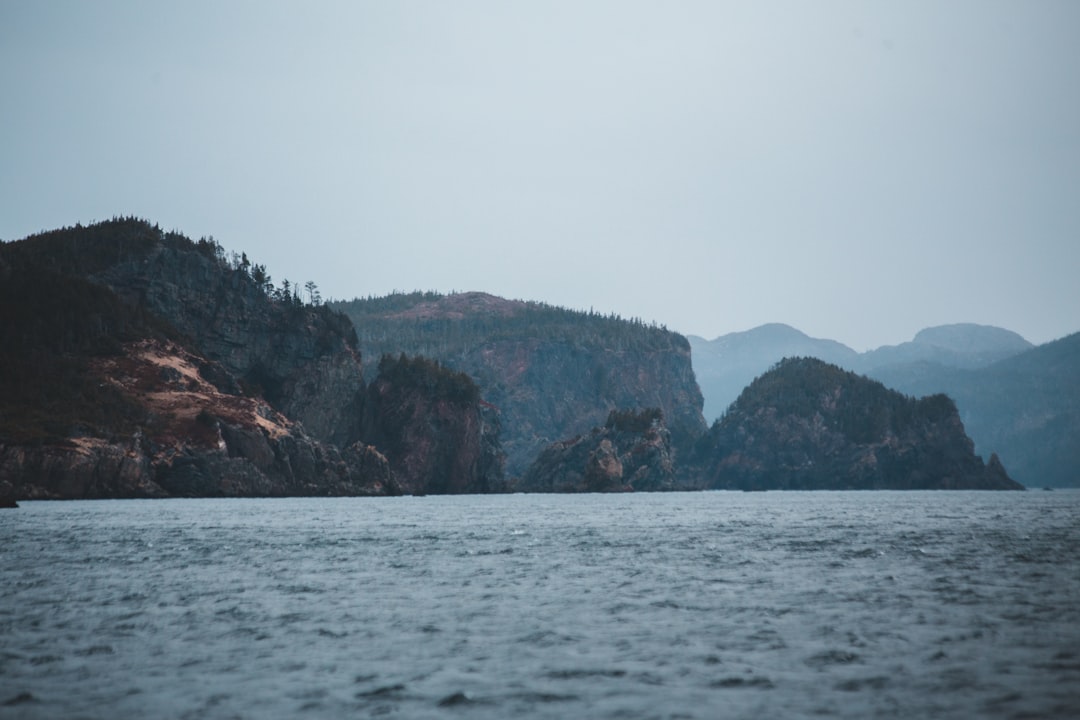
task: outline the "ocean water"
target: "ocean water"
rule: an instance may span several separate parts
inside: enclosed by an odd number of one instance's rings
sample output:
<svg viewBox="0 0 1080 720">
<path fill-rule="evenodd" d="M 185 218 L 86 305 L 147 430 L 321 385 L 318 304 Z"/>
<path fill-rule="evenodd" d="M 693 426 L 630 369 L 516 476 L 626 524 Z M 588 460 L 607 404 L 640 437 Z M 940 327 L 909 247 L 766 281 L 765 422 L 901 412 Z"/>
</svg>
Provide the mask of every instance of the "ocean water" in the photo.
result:
<svg viewBox="0 0 1080 720">
<path fill-rule="evenodd" d="M 416 498 L 31 502 L 0 514 L 0 718 L 792 718 L 1080 718 L 1080 491 L 1023 493 L 929 492 L 710 493 L 561 496 L 526 495 Z"/>
</svg>

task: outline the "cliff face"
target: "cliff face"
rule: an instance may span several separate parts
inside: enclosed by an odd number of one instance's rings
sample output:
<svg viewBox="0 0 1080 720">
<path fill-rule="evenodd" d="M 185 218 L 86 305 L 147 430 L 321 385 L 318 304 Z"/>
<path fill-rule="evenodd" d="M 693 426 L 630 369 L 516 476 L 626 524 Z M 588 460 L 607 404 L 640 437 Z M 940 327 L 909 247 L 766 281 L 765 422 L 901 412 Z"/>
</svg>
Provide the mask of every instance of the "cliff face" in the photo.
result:
<svg viewBox="0 0 1080 720">
<path fill-rule="evenodd" d="M 1013 478 L 1029 486 L 1080 486 L 1080 443 L 1075 442 L 1080 423 L 1080 333 L 1034 348 L 1018 334 L 992 325 L 956 324 L 923 329 L 909 342 L 858 353 L 834 341 L 814 339 L 786 326 L 770 325 L 708 341 L 692 337 L 694 367 L 705 398 L 705 417 L 710 420 L 718 418 L 752 380 L 784 357 L 811 356 L 870 377 L 904 394 L 918 396 L 944 393 L 955 401 L 965 428 L 981 455 L 997 452 Z"/>
<path fill-rule="evenodd" d="M 385 450 L 395 477 L 404 492 L 420 494 L 477 493 L 502 492 L 507 490 L 503 472 L 504 457 L 499 442 L 499 418 L 495 412 L 480 401 L 478 388 L 466 375 L 448 370 L 427 359 L 385 356 L 380 364 L 379 375 L 369 386 L 364 407 L 362 434 L 369 441 Z"/>
<path fill-rule="evenodd" d="M 612 411 L 604 426 L 593 429 L 590 433 L 553 444 L 544 450 L 530 467 L 514 489 L 523 492 L 613 492 L 670 490 L 674 488 L 675 472 L 670 435 L 663 423 L 662 414 L 657 410 L 646 410 L 639 413 Z"/>
<path fill-rule="evenodd" d="M 786 359 L 752 383 L 698 445 L 696 457 L 704 487 L 740 489 L 1023 489 L 1009 478 L 995 455 L 985 464 L 976 454 L 952 401 L 941 394 L 915 400 L 886 389 L 881 384 L 814 359 Z"/>
<path fill-rule="evenodd" d="M 543 449 L 559 439 L 585 433 L 602 424 L 613 409 L 660 408 L 666 419 L 675 450 L 686 453 L 706 428 L 701 412 L 702 400 L 691 366 L 689 343 L 681 336 L 664 329 L 615 318 L 499 298 L 481 292 L 452 295 L 414 294 L 337 304 L 354 322 L 362 348 L 369 359 L 385 353 L 423 354 L 473 378 L 487 399 L 500 412 L 507 473 L 519 477 Z"/>
<path fill-rule="evenodd" d="M 125 302 L 140 306 L 166 321 L 191 340 L 203 356 L 222 365 L 244 387 L 265 397 L 276 409 L 304 425 L 306 431 L 322 441 L 344 446 L 358 440 L 358 408 L 364 385 L 353 331 L 343 317 L 324 308 L 289 302 L 275 302 L 244 268 L 224 268 L 217 254 L 195 252 L 181 242 L 154 244 L 146 253 L 127 257 L 91 276 L 114 290 Z"/>
<path fill-rule="evenodd" d="M 221 369 L 167 340 L 146 339 L 125 344 L 117 354 L 87 359 L 89 380 L 107 385 L 126 401 L 135 428 L 122 433 L 117 422 L 106 438 L 86 427 L 56 442 L 0 445 L 0 493 L 26 498 L 87 498 L 191 496 L 379 495 L 398 492 L 387 461 L 373 448 L 357 443 L 343 452 L 308 437 L 299 427 L 259 399 L 221 392 L 206 376 L 220 376 Z"/>
<path fill-rule="evenodd" d="M 111 497 L 251 495 L 357 495 L 401 492 L 386 456 L 363 440 L 362 425 L 368 412 L 400 412 L 388 401 L 370 411 L 354 332 L 347 318 L 324 307 L 304 305 L 296 294 L 272 287 L 263 269 L 235 256 L 230 261 L 213 241 L 194 241 L 135 220 L 118 220 L 52 232 L 0 246 L 0 439 L 0 497 Z M 493 435 L 477 431 L 478 397 L 468 406 L 440 407 L 443 433 L 455 441 L 434 446 L 453 470 L 444 480 L 448 492 L 474 483 L 472 462 L 489 449 Z M 425 489 L 408 476 L 409 489 Z M 419 399 L 427 389 L 418 386 L 413 395 Z M 398 434 L 414 432 L 402 424 Z"/>
<path fill-rule="evenodd" d="M 1065 337 L 978 369 L 965 369 L 924 366 L 903 372 L 901 368 L 875 372 L 874 376 L 889 386 L 909 394 L 946 393 L 955 400 L 966 428 L 980 452 L 996 451 L 1007 465 L 1012 476 L 1030 487 L 1080 487 L 1080 382 L 1080 332 Z"/>
</svg>

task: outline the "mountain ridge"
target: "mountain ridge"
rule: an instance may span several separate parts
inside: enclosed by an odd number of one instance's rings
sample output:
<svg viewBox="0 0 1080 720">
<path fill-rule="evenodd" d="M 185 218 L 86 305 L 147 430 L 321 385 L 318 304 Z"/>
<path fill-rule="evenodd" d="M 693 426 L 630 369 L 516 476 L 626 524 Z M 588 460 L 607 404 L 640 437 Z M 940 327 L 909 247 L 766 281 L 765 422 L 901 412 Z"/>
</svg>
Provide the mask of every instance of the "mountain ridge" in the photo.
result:
<svg viewBox="0 0 1080 720">
<path fill-rule="evenodd" d="M 587 432 L 605 422 L 609 412 L 658 408 L 663 412 L 676 449 L 688 450 L 705 429 L 700 391 L 692 371 L 689 341 L 664 327 L 608 315 L 566 309 L 535 301 L 509 300 L 481 292 L 443 294 L 418 292 L 333 303 L 351 319 L 367 362 L 389 351 L 425 356 L 472 377 L 501 416 L 502 444 L 507 456 L 507 474 L 520 477 L 542 450 L 555 441 Z"/>
<path fill-rule="evenodd" d="M 888 389 L 877 381 L 814 358 L 785 358 L 753 381 L 696 447 L 704 487 L 719 489 L 763 490 L 768 489 L 1024 489 L 1009 477 L 996 454 L 986 463 L 976 455 L 952 400 L 941 394 L 914 399 Z"/>
<path fill-rule="evenodd" d="M 483 422 L 479 396 L 468 393 L 451 402 L 452 389 L 472 381 L 421 362 L 395 378 L 377 378 L 379 391 L 392 402 L 379 404 L 364 383 L 354 330 L 347 318 L 320 304 L 301 302 L 298 287 L 285 281 L 275 288 L 262 266 L 251 264 L 245 255 L 229 257 L 212 239 L 193 240 L 134 218 L 116 218 L 87 227 L 65 228 L 0 245 L 0 457 L 0 496 L 35 498 L 210 496 L 354 495 L 464 491 L 479 484 L 494 491 L 502 486 L 502 468 L 495 423 Z M 388 424 L 384 438 L 417 437 L 419 448 L 449 462 L 457 476 L 449 477 L 421 461 L 407 472 L 397 456 L 388 457 L 368 442 L 371 414 L 394 412 L 408 406 L 403 420 Z"/>
<path fill-rule="evenodd" d="M 912 341 L 859 353 L 853 351 L 828 354 L 832 341 L 810 339 L 821 352 L 804 353 L 873 378 L 900 392 L 914 396 L 943 393 L 953 398 L 979 453 L 987 457 L 996 451 L 1015 479 L 1032 486 L 1080 486 L 1080 459 L 1067 438 L 1080 435 L 1080 421 L 1074 408 L 1080 405 L 1080 348 L 1074 348 L 1076 334 L 1036 347 L 1011 330 L 972 323 L 959 323 L 920 330 Z M 768 336 L 755 330 L 728 334 L 710 342 L 691 336 L 694 364 L 706 401 L 707 417 L 719 418 L 746 385 L 788 354 L 779 344 L 749 342 Z M 731 367 L 718 366 L 713 348 L 740 344 L 742 364 Z M 1056 361 L 1040 360 L 1046 348 L 1055 348 Z"/>
</svg>

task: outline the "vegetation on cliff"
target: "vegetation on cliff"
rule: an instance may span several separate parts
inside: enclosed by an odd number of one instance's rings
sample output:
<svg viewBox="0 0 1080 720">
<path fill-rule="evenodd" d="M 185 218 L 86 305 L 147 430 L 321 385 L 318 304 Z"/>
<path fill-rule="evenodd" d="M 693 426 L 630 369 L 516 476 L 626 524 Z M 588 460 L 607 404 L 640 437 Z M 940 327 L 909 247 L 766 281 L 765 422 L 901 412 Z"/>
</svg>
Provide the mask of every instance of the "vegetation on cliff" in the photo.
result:
<svg viewBox="0 0 1080 720">
<path fill-rule="evenodd" d="M 664 413 L 675 447 L 686 451 L 707 428 L 701 413 L 701 396 L 691 369 L 689 344 L 683 336 L 640 320 L 565 309 L 540 303 L 501 299 L 481 292 L 454 294 L 412 293 L 333 304 L 352 319 L 372 376 L 374 358 L 386 353 L 428 356 L 473 378 L 484 396 L 501 414 L 508 473 L 518 477 L 547 445 L 559 439 L 582 433 L 602 424 L 610 410 L 657 407 Z"/>
<path fill-rule="evenodd" d="M 966 430 L 981 456 L 997 453 L 1013 478 L 1029 487 L 1080 486 L 1080 444 L 1074 441 L 1080 430 L 1080 333 L 1035 347 L 1014 332 L 993 326 L 969 324 L 944 325 L 921 330 L 911 341 L 859 353 L 834 341 L 811 338 L 791 327 L 772 324 L 720 337 L 710 341 L 690 336 L 695 371 L 705 399 L 705 415 L 710 421 L 723 413 L 752 380 L 784 357 L 811 356 L 872 378 L 906 395 L 921 396 L 944 393 L 954 400 Z"/>
<path fill-rule="evenodd" d="M 921 365 L 906 370 L 879 371 L 876 376 L 890 386 L 909 393 L 947 392 L 955 400 L 966 428 L 980 453 L 997 452 L 1012 476 L 1030 487 L 1080 487 L 1080 385 L 1080 333 L 1075 333 L 983 367 L 968 369 Z"/>
<path fill-rule="evenodd" d="M 479 389 L 466 374 L 453 371 L 428 358 L 384 355 L 379 364 L 379 374 L 368 388 L 364 405 L 362 432 L 364 438 L 385 452 L 398 483 L 405 492 L 430 494 L 500 492 L 507 490 L 503 473 L 504 458 L 499 441 L 499 423 L 497 414 L 480 402 Z"/>
<path fill-rule="evenodd" d="M 251 263 L 245 254 L 228 254 L 212 239 L 193 240 L 131 217 L 82 227 L 67 228 L 0 245 L 0 467 L 0 495 L 30 497 L 99 497 L 189 495 L 271 495 L 378 494 L 400 491 L 386 457 L 364 441 L 362 426 L 366 395 L 355 333 L 349 319 L 322 304 L 314 282 L 273 284 L 264 266 Z M 466 393 L 441 420 L 446 428 L 472 426 L 465 405 L 479 408 L 478 396 Z M 404 385 L 416 394 L 442 398 L 444 386 L 429 387 L 389 371 L 381 386 Z M 460 453 L 478 455 L 474 447 L 490 440 L 481 433 L 457 436 Z M 472 478 L 454 478 L 450 484 L 466 485 Z"/>
<path fill-rule="evenodd" d="M 124 304 L 111 289 L 37 262 L 31 253 L 21 252 L 19 244 L 0 245 L 0 368 L 0 442 L 36 444 L 61 440 L 78 431 L 106 437 L 115 432 L 128 434 L 147 419 L 139 406 L 112 385 L 104 384 L 90 371 L 87 359 L 123 353 L 123 343 L 146 337 L 165 338 L 177 335 L 173 328 L 141 307 Z"/>
<path fill-rule="evenodd" d="M 785 359 L 748 386 L 728 411 L 697 444 L 696 457 L 704 487 L 750 489 L 920 489 L 955 488 L 1020 489 L 1007 475 L 995 455 L 986 464 L 975 454 L 952 400 L 942 394 L 915 399 L 887 389 L 880 383 L 811 358 Z"/>
<path fill-rule="evenodd" d="M 675 488 L 675 467 L 670 435 L 664 425 L 662 412 L 655 407 L 642 410 L 612 410 L 603 426 L 592 429 L 589 433 L 550 445 L 535 460 L 515 487 L 519 492 L 618 492 L 670 490 Z"/>
</svg>

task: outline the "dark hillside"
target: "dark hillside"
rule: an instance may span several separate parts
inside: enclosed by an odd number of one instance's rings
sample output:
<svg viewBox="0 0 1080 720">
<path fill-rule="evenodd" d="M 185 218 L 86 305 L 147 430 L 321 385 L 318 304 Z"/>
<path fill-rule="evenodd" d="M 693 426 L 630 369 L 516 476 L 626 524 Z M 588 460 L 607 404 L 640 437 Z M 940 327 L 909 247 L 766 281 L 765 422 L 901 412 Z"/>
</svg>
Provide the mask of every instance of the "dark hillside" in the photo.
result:
<svg viewBox="0 0 1080 720">
<path fill-rule="evenodd" d="M 987 465 L 975 454 L 952 401 L 943 394 L 914 399 L 885 388 L 882 384 L 812 358 L 786 359 L 750 384 L 697 447 L 706 486 L 720 488 L 769 489 L 1021 489 L 1009 479 L 995 455 Z"/>
<path fill-rule="evenodd" d="M 965 426 L 973 438 L 980 453 L 997 452 L 1014 477 L 1030 486 L 1080 487 L 1080 333 L 1076 333 L 981 368 L 972 370 L 923 368 L 921 372 L 881 372 L 877 374 L 886 384 L 909 393 L 946 392 L 955 399 Z"/>
<path fill-rule="evenodd" d="M 675 448 L 688 450 L 705 429 L 701 397 L 690 363 L 690 347 L 685 338 L 664 328 L 614 316 L 568 310 L 540 303 L 507 300 L 482 293 L 453 294 L 413 293 L 334 304 L 353 320 L 362 352 L 369 359 L 386 354 L 424 355 L 472 377 L 485 397 L 501 413 L 502 436 L 509 474 L 519 476 L 546 445 L 603 424 L 610 410 L 658 408 L 665 414 Z"/>
<path fill-rule="evenodd" d="M 447 369 L 426 358 L 386 355 L 380 360 L 378 377 L 368 386 L 362 431 L 365 440 L 379 447 L 386 456 L 401 488 L 405 492 L 434 494 L 503 492 L 507 490 L 503 472 L 504 457 L 499 442 L 498 416 L 481 402 L 479 389 L 467 375 Z"/>
<path fill-rule="evenodd" d="M 305 284 L 306 303 L 297 284 L 284 280 L 276 287 L 263 267 L 236 253 L 229 255 L 212 239 L 195 241 L 134 218 L 51 231 L 0 247 L 0 496 L 53 498 L 239 495 L 357 495 L 400 491 L 386 457 L 363 441 L 366 392 L 351 321 L 320 303 L 313 283 Z M 476 469 L 456 456 L 476 457 L 498 438 L 472 419 L 481 406 L 478 396 L 441 406 L 442 436 L 454 438 L 440 457 L 469 473 Z M 411 383 L 409 400 L 440 403 L 440 387 Z M 448 476 L 447 492 L 474 482 L 473 476 Z M 395 379 L 381 379 L 380 386 L 393 388 Z"/>
<path fill-rule="evenodd" d="M 3 251 L 0 255 L 0 375 L 0 442 L 37 443 L 64 439 L 75 427 L 94 434 L 127 433 L 146 420 L 139 406 L 110 385 L 103 384 L 90 371 L 85 358 L 116 356 L 123 352 L 123 343 L 150 337 L 165 339 L 177 335 L 174 329 L 142 308 L 123 303 L 112 290 L 79 277 L 66 276 L 56 269 L 38 264 L 30 253 Z"/>
</svg>

